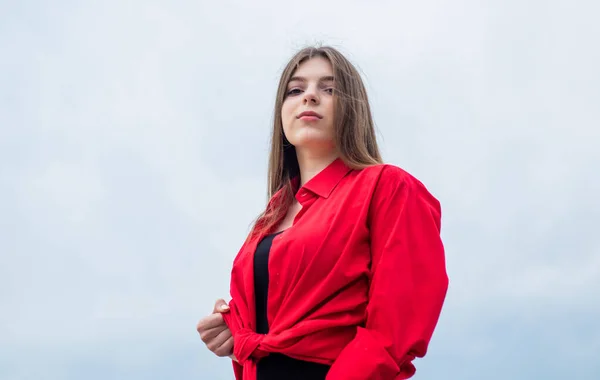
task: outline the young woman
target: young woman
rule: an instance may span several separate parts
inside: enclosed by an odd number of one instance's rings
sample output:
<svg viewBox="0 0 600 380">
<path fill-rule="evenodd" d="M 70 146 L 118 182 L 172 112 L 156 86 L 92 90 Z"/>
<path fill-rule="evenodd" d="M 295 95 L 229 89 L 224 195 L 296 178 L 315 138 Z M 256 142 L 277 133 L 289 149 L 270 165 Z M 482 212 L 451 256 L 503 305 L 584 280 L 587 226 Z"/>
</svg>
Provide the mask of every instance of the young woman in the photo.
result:
<svg viewBox="0 0 600 380">
<path fill-rule="evenodd" d="M 236 379 L 253 380 L 285 379 L 370 380 L 407 379 L 415 373 L 413 359 L 424 356 L 440 314 L 448 286 L 443 244 L 440 238 L 440 205 L 419 180 L 400 168 L 382 163 L 376 140 L 367 94 L 358 71 L 341 53 L 330 47 L 304 48 L 292 58 L 282 74 L 276 98 L 268 181 L 269 201 L 234 261 L 231 276 L 231 302 L 218 301 L 213 314 L 200 321 L 196 328 L 211 351 L 232 358 Z"/>
</svg>

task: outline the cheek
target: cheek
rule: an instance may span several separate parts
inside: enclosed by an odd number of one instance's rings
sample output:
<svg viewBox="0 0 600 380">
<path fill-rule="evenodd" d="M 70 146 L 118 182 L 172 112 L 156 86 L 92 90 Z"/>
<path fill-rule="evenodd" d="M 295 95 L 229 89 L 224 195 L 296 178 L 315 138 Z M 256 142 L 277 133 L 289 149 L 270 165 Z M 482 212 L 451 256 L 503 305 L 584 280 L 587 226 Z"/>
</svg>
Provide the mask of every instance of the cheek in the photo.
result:
<svg viewBox="0 0 600 380">
<path fill-rule="evenodd" d="M 336 103 L 334 98 L 333 97 L 329 99 L 328 100 L 327 105 L 326 110 L 327 108 L 327 112 L 331 119 L 333 119 L 335 116 L 335 105 Z"/>
<path fill-rule="evenodd" d="M 326 111 L 329 117 L 328 118 L 327 129 L 329 133 L 333 136 L 334 132 L 335 114 L 335 103 L 333 99 L 331 99 L 331 100 L 327 105 Z"/>
<path fill-rule="evenodd" d="M 292 108 L 288 102 L 284 102 L 284 103 L 281 110 L 281 117 L 284 128 L 284 129 L 288 127 L 290 123 L 292 114 Z"/>
<path fill-rule="evenodd" d="M 294 124 L 296 121 L 295 104 L 291 101 L 286 101 L 282 106 L 281 114 L 283 130 L 288 140 L 293 139 L 293 134 Z"/>
</svg>

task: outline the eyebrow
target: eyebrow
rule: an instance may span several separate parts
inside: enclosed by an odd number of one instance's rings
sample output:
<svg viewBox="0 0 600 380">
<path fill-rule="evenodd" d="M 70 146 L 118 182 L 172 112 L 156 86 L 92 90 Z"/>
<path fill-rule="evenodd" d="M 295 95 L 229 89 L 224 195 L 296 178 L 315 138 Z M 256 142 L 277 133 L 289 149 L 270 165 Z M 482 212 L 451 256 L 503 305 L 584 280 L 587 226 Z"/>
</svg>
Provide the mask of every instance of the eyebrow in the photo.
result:
<svg viewBox="0 0 600 380">
<path fill-rule="evenodd" d="M 296 81 L 305 82 L 307 81 L 306 78 L 297 76 L 291 77 L 288 83 L 291 82 Z M 324 76 L 319 79 L 319 83 L 320 82 L 334 81 L 334 77 L 332 76 Z"/>
</svg>

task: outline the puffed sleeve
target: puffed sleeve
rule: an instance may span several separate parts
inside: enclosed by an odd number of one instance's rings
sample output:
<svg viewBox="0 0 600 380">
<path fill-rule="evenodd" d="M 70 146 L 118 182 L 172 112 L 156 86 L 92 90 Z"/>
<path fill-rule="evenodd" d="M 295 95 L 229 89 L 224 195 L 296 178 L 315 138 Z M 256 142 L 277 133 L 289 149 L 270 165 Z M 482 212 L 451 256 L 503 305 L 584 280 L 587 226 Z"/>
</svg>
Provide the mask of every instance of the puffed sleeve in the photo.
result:
<svg viewBox="0 0 600 380">
<path fill-rule="evenodd" d="M 370 287 L 365 326 L 358 328 L 355 338 L 343 349 L 327 376 L 327 380 L 380 380 L 409 379 L 415 372 L 414 359 L 425 355 L 440 314 L 448 286 L 444 249 L 440 236 L 441 211 L 439 203 L 418 180 L 399 168 L 386 165 L 380 176 L 372 198 L 369 214 L 371 249 Z"/>
</svg>

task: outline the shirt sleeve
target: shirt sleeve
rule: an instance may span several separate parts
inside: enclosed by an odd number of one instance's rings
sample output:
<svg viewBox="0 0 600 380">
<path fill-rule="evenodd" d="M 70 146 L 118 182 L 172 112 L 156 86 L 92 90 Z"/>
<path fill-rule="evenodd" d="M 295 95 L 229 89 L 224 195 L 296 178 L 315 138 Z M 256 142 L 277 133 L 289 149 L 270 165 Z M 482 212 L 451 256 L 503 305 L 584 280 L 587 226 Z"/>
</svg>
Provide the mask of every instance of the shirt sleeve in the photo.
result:
<svg viewBox="0 0 600 380">
<path fill-rule="evenodd" d="M 364 327 L 358 327 L 356 336 L 342 351 L 332 366 L 326 380 L 379 380 L 408 379 L 416 372 L 412 362 L 415 358 L 424 356 L 441 312 L 448 285 L 448 277 L 446 272 L 444 248 L 440 236 L 441 211 L 439 203 L 418 180 L 394 166 L 383 169 L 371 202 L 369 220 L 371 243 L 371 263 L 369 297 Z"/>
</svg>

